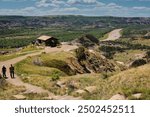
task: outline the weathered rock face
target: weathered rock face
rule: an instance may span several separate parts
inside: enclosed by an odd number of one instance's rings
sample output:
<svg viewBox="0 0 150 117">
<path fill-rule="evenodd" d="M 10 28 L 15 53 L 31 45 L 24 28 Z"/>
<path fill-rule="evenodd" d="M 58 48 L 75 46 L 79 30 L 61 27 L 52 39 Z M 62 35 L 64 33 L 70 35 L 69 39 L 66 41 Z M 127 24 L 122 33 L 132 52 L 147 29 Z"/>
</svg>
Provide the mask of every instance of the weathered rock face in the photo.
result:
<svg viewBox="0 0 150 117">
<path fill-rule="evenodd" d="M 91 53 L 87 52 L 86 54 L 86 58 L 85 61 L 82 61 L 80 62 L 82 66 L 85 66 L 88 71 L 89 69 L 90 73 L 92 71 L 96 73 L 106 72 L 110 71 L 108 72 L 112 72 L 115 71 L 115 65 L 107 59 L 102 58 L 100 54 L 98 53 Z"/>
<path fill-rule="evenodd" d="M 147 51 L 145 57 L 143 57 L 147 59 L 147 62 L 150 62 L 150 51 Z"/>
<path fill-rule="evenodd" d="M 77 73 L 82 73 L 80 74 L 87 73 L 96 73 L 107 72 L 111 72 L 116 71 L 116 65 L 109 60 L 104 57 L 98 53 L 96 51 L 95 53 L 93 52 L 85 51 L 84 53 L 84 57 L 83 59 L 79 59 L 79 60 L 76 58 L 70 58 L 68 59 L 68 63 L 71 69 Z"/>
<path fill-rule="evenodd" d="M 150 39 L 150 32 L 149 32 L 143 37 L 146 39 Z"/>
<path fill-rule="evenodd" d="M 149 51 L 145 52 L 146 53 L 136 55 L 136 59 L 130 63 L 129 63 L 128 67 L 136 67 L 146 64 L 150 62 L 150 51 Z"/>
<path fill-rule="evenodd" d="M 129 64 L 129 67 L 137 67 L 143 65 L 147 63 L 146 60 L 142 59 L 138 59 L 136 60 L 135 60 Z"/>
<path fill-rule="evenodd" d="M 68 58 L 67 63 L 68 61 L 68 64 L 72 70 L 76 72 L 77 73 L 81 74 L 86 73 L 84 69 L 80 64 L 77 59 L 72 57 L 73 58 Z"/>
<path fill-rule="evenodd" d="M 85 35 L 71 42 L 74 44 L 78 44 L 77 45 L 86 47 L 87 48 L 92 47 L 99 44 L 99 40 L 95 37 L 92 35 L 86 34 L 88 35 Z"/>
<path fill-rule="evenodd" d="M 0 51 L 0 55 L 5 55 L 9 53 L 9 51 Z"/>
</svg>

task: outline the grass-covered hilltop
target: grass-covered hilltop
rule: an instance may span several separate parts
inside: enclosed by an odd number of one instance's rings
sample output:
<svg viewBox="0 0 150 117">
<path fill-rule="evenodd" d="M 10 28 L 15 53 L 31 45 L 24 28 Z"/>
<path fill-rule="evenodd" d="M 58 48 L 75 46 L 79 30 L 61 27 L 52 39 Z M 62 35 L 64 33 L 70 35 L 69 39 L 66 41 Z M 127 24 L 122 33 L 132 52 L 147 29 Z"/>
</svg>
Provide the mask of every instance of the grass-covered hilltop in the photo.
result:
<svg viewBox="0 0 150 117">
<path fill-rule="evenodd" d="M 138 17 L 134 18 L 130 17 L 107 17 L 73 16 L 41 16 L 36 17 L 14 16 L 0 16 L 0 68 L 4 65 L 8 68 L 12 63 L 15 67 L 15 79 L 7 78 L 9 79 L 1 78 L 0 81 L 0 99 L 44 99 L 48 100 L 55 99 L 95 99 L 93 100 L 110 99 L 115 100 L 120 99 L 125 100 L 138 99 L 142 99 L 146 100 L 150 99 L 150 18 Z M 45 40 L 46 37 L 52 39 L 58 39 L 59 42 L 56 47 L 51 47 L 44 45 L 51 42 Z M 7 71 L 7 76 L 9 76 L 9 71 Z"/>
</svg>

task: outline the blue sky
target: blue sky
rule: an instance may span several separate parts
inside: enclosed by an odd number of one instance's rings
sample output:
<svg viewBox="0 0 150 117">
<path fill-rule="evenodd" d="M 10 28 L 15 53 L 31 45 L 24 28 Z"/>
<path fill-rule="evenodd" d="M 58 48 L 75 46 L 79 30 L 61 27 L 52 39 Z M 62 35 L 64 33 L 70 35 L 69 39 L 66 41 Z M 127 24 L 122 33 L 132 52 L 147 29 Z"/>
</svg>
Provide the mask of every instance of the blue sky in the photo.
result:
<svg viewBox="0 0 150 117">
<path fill-rule="evenodd" d="M 15 15 L 34 16 L 53 15 L 77 15 L 96 16 L 110 16 L 137 17 L 150 17 L 150 0 L 0 0 L 0 15 Z"/>
</svg>

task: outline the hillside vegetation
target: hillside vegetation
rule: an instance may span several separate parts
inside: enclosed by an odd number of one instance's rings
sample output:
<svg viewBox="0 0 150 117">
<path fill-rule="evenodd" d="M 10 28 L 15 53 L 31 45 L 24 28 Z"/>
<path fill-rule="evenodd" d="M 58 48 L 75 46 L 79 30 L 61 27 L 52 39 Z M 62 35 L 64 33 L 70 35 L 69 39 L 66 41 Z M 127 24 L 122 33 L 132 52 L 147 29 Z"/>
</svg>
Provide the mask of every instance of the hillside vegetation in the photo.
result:
<svg viewBox="0 0 150 117">
<path fill-rule="evenodd" d="M 1 16 L 0 19 L 0 26 L 1 28 L 19 27 L 39 27 L 50 27 L 54 26 L 67 27 L 71 26 L 72 27 L 81 27 L 85 26 L 98 27 L 115 26 L 122 25 L 120 26 L 127 25 L 136 25 L 141 24 L 139 25 L 146 24 L 150 24 L 150 19 L 148 18 L 133 18 L 129 17 L 125 18 L 119 17 L 96 17 L 78 16 L 69 15 L 67 16 L 53 16 L 33 17 L 13 16 Z"/>
<path fill-rule="evenodd" d="M 125 33 L 127 36 L 126 32 L 130 32 L 128 30 L 133 27 L 137 28 L 138 27 L 142 28 L 143 27 L 149 27 L 150 23 L 150 19 L 148 18 L 130 18 L 110 17 L 95 17 L 75 16 L 53 16 L 37 17 L 33 17 L 13 16 L 0 16 L 0 39 L 1 43 L 0 44 L 0 48 L 16 48 L 28 45 L 29 44 L 33 42 L 38 36 L 43 35 L 51 35 L 57 38 L 61 41 L 70 41 L 80 37 L 85 34 L 91 34 L 95 36 L 97 38 L 103 38 L 104 35 L 109 32 L 115 28 L 129 27 Z"/>
<path fill-rule="evenodd" d="M 43 52 L 40 54 L 36 54 L 36 56 L 29 56 L 25 59 L 15 64 L 15 72 L 23 82 L 38 86 L 43 88 L 57 96 L 67 96 L 80 97 L 83 99 L 110 99 L 116 95 L 120 95 L 126 99 L 142 99 L 146 100 L 150 99 L 150 39 L 148 35 L 150 32 L 150 18 L 131 18 L 109 17 L 95 17 L 73 16 L 56 16 L 34 17 L 10 16 L 0 16 L 0 57 L 0 62 L 21 56 L 37 52 Z M 0 99 L 16 99 L 14 95 L 20 94 L 26 97 L 25 99 L 44 99 L 49 96 L 46 93 L 42 94 L 28 92 L 24 94 L 25 88 L 11 85 L 4 80 L 5 85 L 2 84 L 0 88 Z M 29 45 L 33 41 L 40 35 L 51 35 L 57 38 L 62 42 L 69 42 L 67 43 L 63 43 L 57 47 L 53 48 L 40 47 L 33 44 Z M 119 39 L 113 40 L 104 40 L 109 36 L 109 32 L 115 29 L 119 29 L 122 28 L 121 34 L 123 35 Z M 68 47 L 74 47 L 78 49 L 73 50 Z M 41 51 L 42 48 L 46 48 L 44 53 L 44 49 Z M 65 45 L 66 49 L 62 50 Z M 1 78 L 0 81 L 3 81 Z"/>
<path fill-rule="evenodd" d="M 137 99 L 132 95 L 139 93 L 143 95 L 139 98 L 142 99 L 150 99 L 150 77 L 149 70 L 150 64 L 137 68 L 133 68 L 125 71 L 118 74 L 117 73 L 111 74 L 107 73 L 107 74 L 100 73 L 102 74 L 86 74 L 78 75 L 68 76 L 63 72 L 53 68 L 39 67 L 28 65 L 23 61 L 21 66 L 18 67 L 23 69 L 17 70 L 19 71 L 23 81 L 29 83 L 42 87 L 49 90 L 57 95 L 66 95 L 81 96 L 85 99 L 110 99 L 113 95 L 118 94 L 118 93 L 123 95 L 128 99 Z M 87 92 L 86 92 L 82 94 L 77 94 L 76 91 L 80 90 L 84 90 L 85 88 L 90 86 L 94 86 L 96 87 L 95 91 L 91 93 Z M 58 78 L 57 80 L 53 80 L 54 75 L 58 74 Z M 57 83 L 59 82 L 61 83 L 62 87 L 58 87 Z"/>
</svg>

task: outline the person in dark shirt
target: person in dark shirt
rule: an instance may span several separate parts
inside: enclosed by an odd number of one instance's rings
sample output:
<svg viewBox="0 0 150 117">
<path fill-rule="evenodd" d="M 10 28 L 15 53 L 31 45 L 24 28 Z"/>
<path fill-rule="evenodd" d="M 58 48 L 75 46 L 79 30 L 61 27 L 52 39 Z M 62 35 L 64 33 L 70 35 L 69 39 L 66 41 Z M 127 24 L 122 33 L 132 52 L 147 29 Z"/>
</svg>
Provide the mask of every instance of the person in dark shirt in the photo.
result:
<svg viewBox="0 0 150 117">
<path fill-rule="evenodd" d="M 11 78 L 15 78 L 14 75 L 14 67 L 11 63 L 11 65 L 9 69 Z"/>
<path fill-rule="evenodd" d="M 5 79 L 6 77 L 6 72 L 7 70 L 5 66 L 3 66 L 2 69 L 2 75 Z"/>
</svg>

